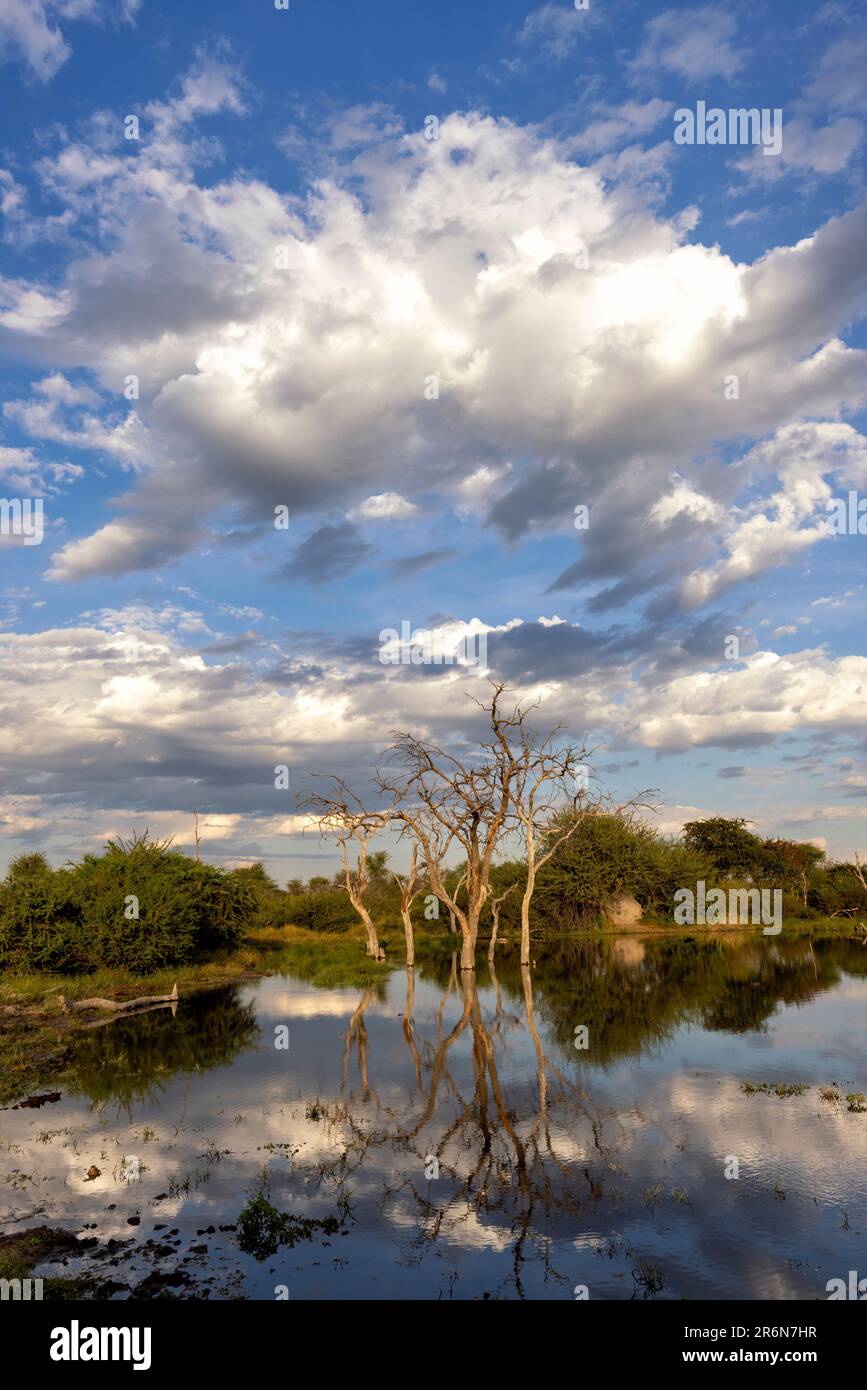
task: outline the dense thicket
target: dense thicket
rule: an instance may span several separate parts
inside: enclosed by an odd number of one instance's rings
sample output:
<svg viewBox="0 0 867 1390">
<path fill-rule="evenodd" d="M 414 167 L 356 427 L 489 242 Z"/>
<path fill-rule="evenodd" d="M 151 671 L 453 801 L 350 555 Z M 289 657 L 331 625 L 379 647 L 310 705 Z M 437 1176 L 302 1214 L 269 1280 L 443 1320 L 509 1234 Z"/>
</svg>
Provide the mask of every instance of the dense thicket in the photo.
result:
<svg viewBox="0 0 867 1390">
<path fill-rule="evenodd" d="M 649 825 L 632 816 L 597 814 L 584 817 L 576 832 L 559 847 L 538 877 L 535 906 L 538 918 L 568 928 L 600 915 L 612 900 L 625 893 L 637 899 L 647 917 L 670 915 L 676 889 L 703 879 L 712 883 L 717 877 L 712 860 L 687 844 L 658 835 Z M 568 820 L 568 813 L 556 818 L 556 824 Z"/>
<path fill-rule="evenodd" d="M 0 965 L 63 972 L 90 971 L 100 967 L 123 967 L 143 973 L 168 965 L 186 963 L 212 953 L 216 948 L 235 945 L 255 918 L 256 900 L 253 886 L 241 876 L 200 863 L 146 836 L 128 841 L 109 841 L 101 855 L 88 854 L 78 863 L 54 871 L 41 853 L 16 857 L 0 886 Z"/>
<path fill-rule="evenodd" d="M 710 860 L 721 880 L 735 879 L 782 891 L 784 915 L 805 917 L 841 915 L 854 916 L 867 913 L 867 893 L 854 864 L 842 862 L 826 862 L 825 852 L 813 843 L 777 838 L 764 839 L 749 831 L 746 819 L 717 817 L 684 824 L 683 843 Z"/>
</svg>

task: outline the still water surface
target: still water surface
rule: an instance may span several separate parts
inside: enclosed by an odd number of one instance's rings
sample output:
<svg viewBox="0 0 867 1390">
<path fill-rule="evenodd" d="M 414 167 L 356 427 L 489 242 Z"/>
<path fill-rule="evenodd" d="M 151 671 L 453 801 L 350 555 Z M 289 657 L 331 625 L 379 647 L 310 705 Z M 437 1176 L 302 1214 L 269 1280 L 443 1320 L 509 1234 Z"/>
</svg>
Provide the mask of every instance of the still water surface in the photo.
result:
<svg viewBox="0 0 867 1390">
<path fill-rule="evenodd" d="M 114 1281 L 117 1299 L 167 1288 L 177 1297 L 274 1299 L 279 1285 L 291 1299 L 571 1298 L 585 1284 L 591 1299 L 824 1299 L 827 1279 L 867 1268 L 867 1114 L 848 1107 L 847 1095 L 866 1091 L 867 947 L 842 939 L 628 937 L 573 943 L 523 973 L 508 946 L 493 976 L 486 966 L 465 990 L 451 960 L 385 975 L 377 989 L 321 988 L 281 975 L 183 1000 L 175 1015 L 166 1009 L 94 1029 L 76 1041 L 72 1075 L 58 1101 L 0 1114 L 0 1230 L 51 1223 L 91 1240 L 87 1254 L 37 1272 L 93 1274 Z M 336 1230 L 289 1225 L 294 1245 L 245 1240 L 238 1216 L 260 1190 L 279 1213 L 334 1222 Z M 800 1095 L 743 1089 L 748 1083 L 806 1087 Z M 576 1028 L 588 1028 L 588 1048 L 576 1049 Z"/>
</svg>

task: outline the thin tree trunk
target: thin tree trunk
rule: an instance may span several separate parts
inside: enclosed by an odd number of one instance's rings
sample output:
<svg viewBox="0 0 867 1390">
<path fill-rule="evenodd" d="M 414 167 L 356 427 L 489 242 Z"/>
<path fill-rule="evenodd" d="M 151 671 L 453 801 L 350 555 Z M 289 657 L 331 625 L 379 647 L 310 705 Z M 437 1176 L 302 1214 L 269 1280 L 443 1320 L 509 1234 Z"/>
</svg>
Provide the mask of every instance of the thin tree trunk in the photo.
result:
<svg viewBox="0 0 867 1390">
<path fill-rule="evenodd" d="M 405 895 L 401 904 L 401 913 L 403 921 L 406 940 L 406 963 L 408 968 L 414 967 L 414 940 L 413 927 L 410 912 L 405 900 Z"/>
<path fill-rule="evenodd" d="M 545 1068 L 545 1057 L 542 1043 L 535 1020 L 533 997 L 532 977 L 528 967 L 523 965 L 521 970 L 526 1012 L 527 1024 L 536 1051 L 540 1114 L 547 1136 L 547 1080 Z"/>
<path fill-rule="evenodd" d="M 364 1024 L 364 1015 L 374 994 L 371 990 L 366 990 L 363 995 L 350 1020 L 345 1039 L 343 1059 L 343 1078 L 345 1084 L 347 1077 L 348 1065 L 353 1039 L 356 1035 L 358 1039 L 359 1059 L 362 1073 L 363 1085 L 367 1089 L 367 1071 L 366 1030 Z"/>
<path fill-rule="evenodd" d="M 535 878 L 535 870 L 528 864 L 528 874 L 527 883 L 521 906 L 521 941 L 520 962 L 522 966 L 530 964 L 530 935 L 529 914 L 530 902 L 533 894 Z"/>
<path fill-rule="evenodd" d="M 489 960 L 489 970 L 491 981 L 495 990 L 495 1016 L 499 1019 L 502 1013 L 502 1000 L 500 987 L 496 973 L 492 956 Z"/>
<path fill-rule="evenodd" d="M 379 942 L 375 926 L 366 907 L 353 894 L 352 899 L 355 908 L 364 923 L 367 935 L 367 955 L 377 960 L 384 960 L 384 953 Z"/>
</svg>

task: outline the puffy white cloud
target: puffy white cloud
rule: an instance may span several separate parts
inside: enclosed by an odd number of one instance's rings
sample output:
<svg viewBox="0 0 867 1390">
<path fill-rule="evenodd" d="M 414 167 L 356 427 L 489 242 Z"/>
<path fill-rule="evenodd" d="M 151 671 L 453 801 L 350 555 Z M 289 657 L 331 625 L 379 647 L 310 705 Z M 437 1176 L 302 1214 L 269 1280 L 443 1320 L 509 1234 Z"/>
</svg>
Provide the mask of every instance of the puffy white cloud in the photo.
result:
<svg viewBox="0 0 867 1390">
<path fill-rule="evenodd" d="M 173 98 L 148 106 L 140 149 L 120 159 L 118 130 L 105 122 L 40 166 L 44 181 L 90 231 L 105 230 L 106 250 L 74 254 L 59 285 L 0 285 L 0 344 L 56 366 L 91 369 L 106 392 L 103 412 L 49 394 L 45 384 L 9 409 L 34 436 L 100 450 L 145 476 L 118 505 L 122 514 L 54 556 L 54 576 L 83 577 L 164 563 L 207 540 L 208 513 L 235 502 L 260 521 L 284 503 L 297 515 L 336 505 L 364 518 L 371 498 L 398 495 L 409 507 L 436 492 L 461 515 L 486 514 L 506 536 L 570 525 L 576 499 L 595 503 L 585 565 L 634 567 L 640 551 L 621 540 L 651 512 L 671 523 L 700 519 L 682 500 L 701 497 L 706 520 L 720 504 L 694 472 L 694 460 L 726 437 L 762 436 L 806 415 L 834 414 L 864 398 L 864 353 L 836 337 L 867 285 L 864 212 L 851 212 L 792 247 L 779 247 L 752 265 L 739 265 L 713 246 L 685 243 L 695 216 L 663 221 L 643 205 L 633 186 L 572 162 L 565 148 L 531 130 L 471 113 L 447 116 L 436 141 L 382 127 L 325 173 L 302 201 L 241 175 L 204 187 L 194 173 L 201 148 L 192 123 L 212 112 L 244 112 L 243 84 L 226 57 L 202 55 Z M 128 371 L 141 377 L 141 400 L 121 419 L 121 385 Z M 723 377 L 737 372 L 745 386 L 736 404 L 724 398 Z M 425 397 L 431 375 L 439 378 L 439 399 Z M 672 467 L 685 480 L 670 498 Z M 590 249 L 586 269 L 575 266 L 581 247 Z M 677 548 L 688 567 L 690 546 Z"/>
<path fill-rule="evenodd" d="M 850 111 L 867 110 L 867 91 L 864 80 L 864 73 L 867 68 L 867 26 L 862 17 L 855 28 L 830 44 L 823 55 L 815 77 L 808 90 L 808 97 L 815 102 L 838 109 Z"/>
<path fill-rule="evenodd" d="M 594 153 L 624 144 L 647 134 L 658 126 L 672 111 L 674 103 L 655 97 L 643 103 L 632 100 L 615 106 L 600 102 L 592 108 L 594 119 L 576 136 L 569 142 L 576 151 Z"/>
<path fill-rule="evenodd" d="M 49 80 L 66 61 L 71 51 L 60 30 L 50 23 L 47 7 L 38 0 L 0 0 L 0 60 L 7 62 L 14 60 L 23 61 L 33 77 L 42 82 Z"/>
<path fill-rule="evenodd" d="M 847 115 L 820 125 L 810 114 L 784 116 L 782 128 L 782 147 L 779 154 L 769 159 L 758 146 L 736 164 L 737 168 L 755 179 L 776 180 L 792 172 L 826 176 L 839 174 L 844 171 L 863 142 L 864 132 L 863 123 Z"/>
<path fill-rule="evenodd" d="M 725 558 L 688 574 L 682 585 L 682 597 L 687 608 L 704 605 L 730 585 L 754 578 L 769 568 L 787 564 L 817 542 L 829 539 L 827 501 L 835 495 L 832 483 L 843 487 L 867 482 L 867 440 L 852 427 L 841 423 L 812 423 L 787 426 L 757 446 L 738 465 L 749 482 L 775 475 L 780 487 L 768 496 L 762 495 L 737 514 L 733 514 L 724 542 Z"/>
<path fill-rule="evenodd" d="M 859 656 L 831 657 L 821 648 L 783 656 L 767 651 L 756 652 L 739 665 L 681 675 L 648 691 L 634 694 L 624 705 L 624 722 L 636 740 L 648 747 L 671 751 L 706 745 L 765 741 L 793 731 L 859 731 L 867 719 L 867 658 Z"/>
<path fill-rule="evenodd" d="M 486 635 L 488 667 L 466 667 L 460 659 L 433 672 L 381 661 L 377 635 L 372 632 L 368 654 L 326 658 L 311 648 L 304 659 L 273 672 L 273 647 L 262 641 L 243 659 L 206 659 L 191 643 L 213 632 L 202 612 L 167 604 L 159 612 L 140 605 L 93 615 L 75 627 L 27 634 L 0 631 L 0 703 L 15 705 L 16 719 L 0 729 L 0 754 L 7 800 L 0 807 L 11 836 L 71 845 L 77 831 L 96 840 L 134 825 L 188 837 L 190 808 L 206 806 L 210 837 L 220 852 L 237 857 L 304 829 L 293 796 L 311 784 L 312 771 L 339 767 L 362 791 L 368 784 L 371 763 L 390 741 L 390 730 L 406 727 L 458 746 L 482 724 L 468 693 L 487 694 L 486 673 L 500 674 L 513 642 L 586 641 L 586 635 L 556 615 L 533 624 L 446 620 L 430 632 L 438 651 L 458 653 L 464 639 L 478 632 Z M 669 752 L 716 744 L 747 745 L 795 732 L 858 736 L 867 716 L 867 658 L 830 656 L 821 648 L 782 656 L 764 650 L 724 669 L 689 671 L 646 685 L 635 663 L 601 664 L 599 656 L 580 660 L 572 672 L 509 678 L 516 700 L 540 703 L 539 727 L 561 724 L 574 732 L 597 730 L 648 749 Z M 274 789 L 274 767 L 289 765 L 292 796 Z M 305 675 L 311 659 L 315 664 L 315 681 Z"/>
<path fill-rule="evenodd" d="M 579 8 L 572 4 L 559 3 L 549 1 L 527 15 L 517 37 L 519 43 L 530 48 L 537 48 L 546 57 L 556 62 L 564 61 L 573 51 L 579 41 L 597 26 L 600 18 L 594 6 Z"/>
</svg>

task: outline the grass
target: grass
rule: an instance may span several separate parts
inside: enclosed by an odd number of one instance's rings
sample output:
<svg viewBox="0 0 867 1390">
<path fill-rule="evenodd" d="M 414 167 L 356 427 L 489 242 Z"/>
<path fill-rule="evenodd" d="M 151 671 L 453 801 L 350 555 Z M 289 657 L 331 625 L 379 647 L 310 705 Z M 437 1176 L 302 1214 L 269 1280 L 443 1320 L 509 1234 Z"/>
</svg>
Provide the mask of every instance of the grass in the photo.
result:
<svg viewBox="0 0 867 1390">
<path fill-rule="evenodd" d="M 166 968 L 149 974 L 137 975 L 124 968 L 102 969 L 89 974 L 62 976 L 37 972 L 4 972 L 0 977 L 0 1007 L 60 1016 L 59 994 L 72 1001 L 96 996 L 121 1000 L 152 994 L 169 994 L 176 982 L 181 996 L 190 991 L 286 971 L 322 987 L 363 986 L 377 984 L 392 970 L 403 967 L 406 946 L 402 932 L 383 932 L 381 940 L 388 957 L 384 963 L 373 962 L 365 955 L 365 937 L 360 927 L 339 933 L 323 933 L 292 926 L 252 928 L 238 950 L 221 952 L 200 963 Z M 451 937 L 438 933 L 417 933 L 417 954 L 453 949 Z"/>
<path fill-rule="evenodd" d="M 781 1098 L 804 1095 L 809 1088 L 806 1084 L 798 1083 L 759 1083 L 743 1082 L 740 1088 L 746 1095 L 768 1094 L 774 1094 Z"/>
<path fill-rule="evenodd" d="M 743 1082 L 740 1086 L 741 1091 L 748 1095 L 776 1095 L 781 1098 L 804 1095 L 810 1088 L 804 1083 L 761 1083 Z M 867 1097 L 864 1093 L 850 1092 L 845 1097 L 847 1110 L 852 1113 L 867 1113 Z M 841 1103 L 844 1098 L 836 1086 L 819 1087 L 819 1095 L 822 1100 L 833 1105 Z"/>
</svg>

